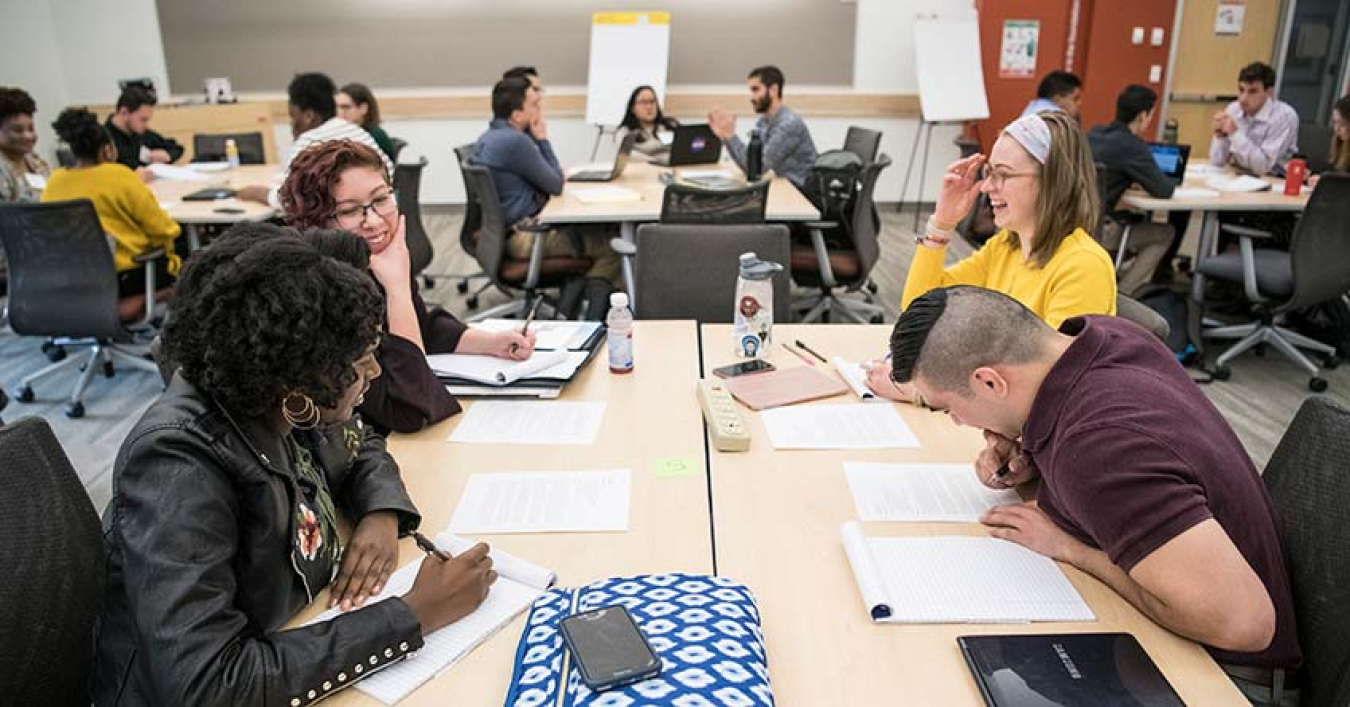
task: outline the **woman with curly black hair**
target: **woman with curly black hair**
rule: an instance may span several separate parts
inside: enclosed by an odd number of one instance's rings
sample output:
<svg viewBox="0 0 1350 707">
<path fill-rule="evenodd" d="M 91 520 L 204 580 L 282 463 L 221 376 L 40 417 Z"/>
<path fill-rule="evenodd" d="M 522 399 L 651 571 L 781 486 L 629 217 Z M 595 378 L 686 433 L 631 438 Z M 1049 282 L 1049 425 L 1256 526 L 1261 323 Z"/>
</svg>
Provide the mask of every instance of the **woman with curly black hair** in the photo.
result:
<svg viewBox="0 0 1350 707">
<path fill-rule="evenodd" d="M 369 146 L 346 140 L 335 140 L 314 145 L 295 157 L 279 195 L 289 223 L 300 228 L 344 229 L 361 237 L 369 247 L 369 271 L 384 293 L 384 334 L 376 356 L 385 373 L 371 388 L 359 410 L 364 420 L 381 431 L 414 432 L 459 412 L 460 406 L 430 369 L 425 354 L 447 353 L 476 354 L 521 360 L 529 358 L 535 345 L 533 332 L 523 336 L 515 331 L 491 332 L 468 327 L 442 308 L 428 308 L 421 298 L 412 275 L 402 216 L 379 154 Z"/>
<path fill-rule="evenodd" d="M 423 636 L 467 615 L 481 603 L 496 577 L 484 544 L 447 561 L 425 559 L 409 593 L 365 606 L 384 586 L 398 559 L 398 538 L 416 529 L 421 519 L 380 436 L 368 432 L 352 414 L 380 367 L 373 355 L 380 336 L 381 297 L 366 274 L 321 253 L 292 229 L 251 223 L 237 227 L 196 255 L 185 267 L 164 335 L 164 353 L 179 368 L 168 388 L 126 437 L 114 468 L 114 496 L 104 516 L 106 583 L 93 695 L 98 705 L 183 704 L 310 704 L 423 646 Z M 331 621 L 284 631 L 284 626 L 326 587 L 330 604 L 347 611 Z M 355 525 L 344 548 L 337 526 L 340 511 Z"/>
<path fill-rule="evenodd" d="M 37 202 L 40 198 L 43 184 L 50 173 L 50 167 L 34 151 L 37 139 L 34 118 L 36 104 L 30 95 L 20 88 L 0 87 L 0 203 L 13 202 Z"/>
<path fill-rule="evenodd" d="M 116 161 L 117 153 L 110 137 L 93 113 L 83 108 L 71 108 L 64 110 L 52 125 L 59 137 L 68 144 L 76 160 L 75 167 L 57 169 L 51 176 L 41 199 L 46 202 L 88 199 L 93 202 L 103 228 L 115 241 L 114 263 L 117 271 L 120 297 L 129 297 L 144 293 L 145 265 L 136 263 L 136 257 L 159 248 L 165 249 L 168 257 L 155 260 L 156 282 L 163 286 L 171 283 L 182 262 L 174 250 L 174 242 L 180 233 L 180 227 L 164 210 L 153 193 L 135 172 Z"/>
</svg>

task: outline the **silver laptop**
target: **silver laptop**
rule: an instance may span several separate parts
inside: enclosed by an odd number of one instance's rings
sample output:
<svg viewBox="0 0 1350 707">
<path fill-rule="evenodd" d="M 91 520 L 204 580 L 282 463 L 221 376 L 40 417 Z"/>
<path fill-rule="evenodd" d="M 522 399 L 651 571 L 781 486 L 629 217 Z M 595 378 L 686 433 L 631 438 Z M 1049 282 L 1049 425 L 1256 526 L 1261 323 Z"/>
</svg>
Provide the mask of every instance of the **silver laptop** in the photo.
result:
<svg viewBox="0 0 1350 707">
<path fill-rule="evenodd" d="M 626 167 L 638 135 L 635 131 L 630 131 L 624 137 L 615 156 L 614 165 L 608 170 L 585 170 L 574 173 L 568 177 L 568 181 L 577 182 L 607 182 L 619 178 Z"/>
</svg>

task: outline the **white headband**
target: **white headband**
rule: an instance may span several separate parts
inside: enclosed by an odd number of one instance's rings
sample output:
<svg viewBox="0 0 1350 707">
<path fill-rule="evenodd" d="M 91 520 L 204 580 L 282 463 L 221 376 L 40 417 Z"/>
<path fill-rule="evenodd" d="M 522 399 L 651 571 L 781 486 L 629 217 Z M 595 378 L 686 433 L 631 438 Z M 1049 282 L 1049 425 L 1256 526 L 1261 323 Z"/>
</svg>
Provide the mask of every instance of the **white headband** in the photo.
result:
<svg viewBox="0 0 1350 707">
<path fill-rule="evenodd" d="M 1042 165 L 1046 164 L 1051 142 L 1051 134 L 1045 121 L 1035 114 L 1021 117 L 1007 126 L 1003 132 L 1015 140 Z"/>
</svg>

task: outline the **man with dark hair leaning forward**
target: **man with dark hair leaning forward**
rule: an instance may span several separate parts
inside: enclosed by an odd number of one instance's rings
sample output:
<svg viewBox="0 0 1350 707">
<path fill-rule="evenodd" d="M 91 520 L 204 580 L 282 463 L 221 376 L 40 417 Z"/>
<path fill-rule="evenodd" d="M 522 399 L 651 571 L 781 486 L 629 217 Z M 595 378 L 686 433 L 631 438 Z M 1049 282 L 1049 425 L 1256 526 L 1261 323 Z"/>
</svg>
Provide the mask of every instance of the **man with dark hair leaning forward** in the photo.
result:
<svg viewBox="0 0 1350 707">
<path fill-rule="evenodd" d="M 956 423 L 984 429 L 987 444 L 974 465 L 981 481 L 989 487 L 1034 489 L 1035 501 L 995 508 L 981 518 L 992 534 L 1072 565 L 1104 582 L 1161 626 L 1204 644 L 1250 699 L 1279 705 L 1288 670 L 1300 662 L 1290 586 L 1267 490 L 1236 435 L 1160 341 L 1130 321 L 1108 316 L 1070 318 L 1056 331 L 1011 297 L 982 288 L 959 286 L 933 290 L 914 301 L 898 320 L 891 339 L 894 380 L 913 385 L 929 408 L 949 414 Z"/>
</svg>

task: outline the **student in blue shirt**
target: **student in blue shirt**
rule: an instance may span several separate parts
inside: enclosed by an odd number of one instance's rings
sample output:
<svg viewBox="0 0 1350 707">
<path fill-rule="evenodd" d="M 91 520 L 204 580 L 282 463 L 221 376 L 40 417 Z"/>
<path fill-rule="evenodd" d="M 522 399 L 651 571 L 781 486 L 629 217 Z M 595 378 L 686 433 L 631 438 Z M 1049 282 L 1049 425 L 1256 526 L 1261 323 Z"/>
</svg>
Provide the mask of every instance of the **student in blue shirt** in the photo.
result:
<svg viewBox="0 0 1350 707">
<path fill-rule="evenodd" d="M 1080 117 L 1082 97 L 1082 81 L 1075 75 L 1067 71 L 1057 70 L 1046 75 L 1038 86 L 1036 98 L 1027 105 L 1021 116 L 1047 111 L 1059 111 L 1067 113 L 1076 120 Z"/>
</svg>

